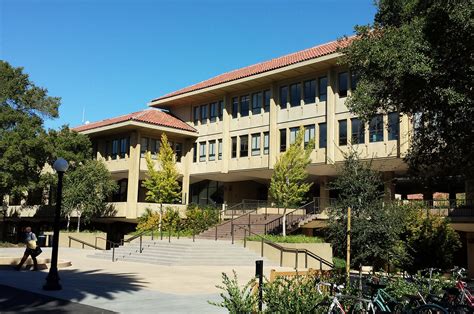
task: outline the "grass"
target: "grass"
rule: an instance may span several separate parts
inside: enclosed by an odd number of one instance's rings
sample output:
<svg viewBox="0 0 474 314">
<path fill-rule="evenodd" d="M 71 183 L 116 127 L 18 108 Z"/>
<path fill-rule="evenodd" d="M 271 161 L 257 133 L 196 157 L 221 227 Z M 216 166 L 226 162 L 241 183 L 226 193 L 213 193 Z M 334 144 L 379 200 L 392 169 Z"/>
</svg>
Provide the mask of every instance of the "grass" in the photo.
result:
<svg viewBox="0 0 474 314">
<path fill-rule="evenodd" d="M 333 260 L 334 268 L 339 269 L 345 269 L 346 265 L 346 261 L 342 258 L 337 257 L 333 257 Z"/>
<path fill-rule="evenodd" d="M 192 235 L 192 230 L 188 230 L 184 229 L 186 230 L 180 230 L 179 235 L 181 237 L 193 236 Z M 163 238 L 168 237 L 169 233 L 167 230 L 163 230 Z M 154 236 L 155 237 L 160 237 L 160 232 L 156 230 L 153 232 Z M 138 234 L 142 231 L 135 231 L 127 235 L 133 236 Z M 178 234 L 177 231 L 172 231 L 171 234 L 172 237 L 177 237 Z M 147 236 L 151 236 L 152 232 L 151 231 L 147 231 L 142 235 Z M 198 234 L 198 232 L 195 233 Z"/>
<path fill-rule="evenodd" d="M 325 243 L 324 239 L 317 237 L 311 237 L 303 235 L 288 235 L 284 237 L 280 235 L 265 235 L 264 237 L 269 240 L 273 242 L 282 243 Z M 251 236 L 246 238 L 249 241 L 260 241 L 261 239 L 260 237 L 256 236 Z"/>
</svg>

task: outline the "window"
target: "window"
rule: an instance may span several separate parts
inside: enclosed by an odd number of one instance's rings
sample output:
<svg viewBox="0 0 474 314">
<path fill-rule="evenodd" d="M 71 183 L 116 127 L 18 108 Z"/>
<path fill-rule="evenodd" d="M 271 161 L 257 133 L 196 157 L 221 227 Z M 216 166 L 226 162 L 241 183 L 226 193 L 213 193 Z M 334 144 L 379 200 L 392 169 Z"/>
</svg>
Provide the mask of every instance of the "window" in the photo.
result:
<svg viewBox="0 0 474 314">
<path fill-rule="evenodd" d="M 145 137 L 142 137 L 141 140 L 141 144 L 140 149 L 141 157 L 145 157 L 145 155 L 148 149 L 149 138 Z"/>
<path fill-rule="evenodd" d="M 262 103 L 262 92 L 260 92 L 252 94 L 252 114 L 255 115 L 259 114 L 261 113 Z"/>
<path fill-rule="evenodd" d="M 327 99 L 327 77 L 320 77 L 318 82 L 319 84 L 319 100 L 320 102 L 328 100 Z"/>
<path fill-rule="evenodd" d="M 197 162 L 197 143 L 193 143 L 193 161 L 194 163 Z"/>
<path fill-rule="evenodd" d="M 255 133 L 257 134 L 252 134 L 251 137 L 252 142 L 251 143 L 252 152 L 252 156 L 256 156 L 260 155 L 260 150 L 261 134 L 259 133 Z"/>
<path fill-rule="evenodd" d="M 223 102 L 222 100 L 218 102 L 218 116 L 220 121 L 223 121 L 223 113 L 225 108 L 224 107 L 224 100 Z"/>
<path fill-rule="evenodd" d="M 399 136 L 399 115 L 397 112 L 393 112 L 388 114 L 388 140 L 398 140 Z"/>
<path fill-rule="evenodd" d="M 240 115 L 241 117 L 245 117 L 249 115 L 249 101 L 250 103 L 249 95 L 244 95 L 246 96 L 241 96 L 240 101 Z"/>
<path fill-rule="evenodd" d="M 214 139 L 213 141 L 209 141 L 209 161 L 213 161 L 215 160 L 216 146 L 216 142 Z"/>
<path fill-rule="evenodd" d="M 194 120 L 194 124 L 197 125 L 199 121 L 200 117 L 200 110 L 199 106 L 197 106 L 193 108 L 193 114 Z"/>
<path fill-rule="evenodd" d="M 301 104 L 301 84 L 299 83 L 294 84 L 290 85 L 290 106 L 293 107 L 300 106 Z"/>
<path fill-rule="evenodd" d="M 303 93 L 304 91 L 304 103 L 306 104 L 310 104 L 315 103 L 316 93 L 316 80 L 309 80 L 304 82 Z"/>
<path fill-rule="evenodd" d="M 281 87 L 280 88 L 280 107 L 281 109 L 285 109 L 287 108 L 288 96 L 288 88 L 287 86 L 283 86 Z"/>
<path fill-rule="evenodd" d="M 129 139 L 128 137 L 126 138 L 121 138 L 120 141 L 120 158 L 125 158 L 126 154 L 129 155 Z"/>
<path fill-rule="evenodd" d="M 206 161 L 206 142 L 201 142 L 200 144 L 199 161 L 202 162 Z"/>
<path fill-rule="evenodd" d="M 201 108 L 201 123 L 207 123 L 207 105 L 203 105 L 199 108 Z"/>
<path fill-rule="evenodd" d="M 326 123 L 319 123 L 319 147 L 322 148 L 326 148 L 327 146 L 327 127 Z"/>
<path fill-rule="evenodd" d="M 247 157 L 248 155 L 248 135 L 242 135 L 244 136 L 240 136 L 240 157 Z"/>
<path fill-rule="evenodd" d="M 231 140 L 231 156 L 232 158 L 236 158 L 237 156 L 237 137 L 232 137 Z"/>
<path fill-rule="evenodd" d="M 339 97 L 345 97 L 347 96 L 348 84 L 348 74 L 347 72 L 343 72 L 338 74 L 338 93 Z"/>
<path fill-rule="evenodd" d="M 221 160 L 222 158 L 222 139 L 219 139 L 218 142 L 218 159 Z"/>
<path fill-rule="evenodd" d="M 236 118 L 238 117 L 239 107 L 238 99 L 237 97 L 233 97 L 232 100 L 232 118 Z"/>
<path fill-rule="evenodd" d="M 176 143 L 175 146 L 176 161 L 179 162 L 181 161 L 182 155 L 182 143 Z"/>
<path fill-rule="evenodd" d="M 315 126 L 313 125 L 309 125 L 304 127 L 304 147 L 307 148 L 311 141 L 312 142 L 314 143 L 315 135 Z"/>
<path fill-rule="evenodd" d="M 264 132 L 264 142 L 263 151 L 264 155 L 268 155 L 269 153 L 269 132 Z"/>
<path fill-rule="evenodd" d="M 217 117 L 217 102 L 216 104 L 215 102 L 210 104 L 210 122 L 215 122 Z"/>
<path fill-rule="evenodd" d="M 265 90 L 263 93 L 264 101 L 263 99 L 264 112 L 269 112 L 270 108 L 270 100 L 271 94 L 270 90 Z"/>
<path fill-rule="evenodd" d="M 286 129 L 280 129 L 280 152 L 282 152 L 286 151 Z"/>
<path fill-rule="evenodd" d="M 297 134 L 299 130 L 299 128 L 297 127 L 293 127 L 295 128 L 290 128 L 290 145 L 295 143 Z"/>
<path fill-rule="evenodd" d="M 352 118 L 354 119 L 351 119 L 351 143 L 354 144 L 361 144 L 365 143 L 365 126 L 360 119 L 356 118 Z"/>
<path fill-rule="evenodd" d="M 119 141 L 120 140 L 116 139 L 112 141 L 112 158 L 115 159 L 117 158 L 118 154 L 119 145 Z"/>
<path fill-rule="evenodd" d="M 347 145 L 347 121 L 345 118 L 344 120 L 340 120 L 338 121 L 339 125 L 339 146 L 342 146 Z"/>
<path fill-rule="evenodd" d="M 359 78 L 357 74 L 355 72 L 351 71 L 351 91 L 354 91 L 357 87 L 358 80 Z"/>
<path fill-rule="evenodd" d="M 383 116 L 381 115 L 377 115 L 371 119 L 369 127 L 369 141 L 372 142 L 376 142 L 383 141 Z"/>
<path fill-rule="evenodd" d="M 150 139 L 148 143 L 148 151 L 150 151 L 152 155 L 152 156 L 155 160 L 156 157 L 159 152 L 160 148 L 160 140 L 152 139 Z"/>
</svg>

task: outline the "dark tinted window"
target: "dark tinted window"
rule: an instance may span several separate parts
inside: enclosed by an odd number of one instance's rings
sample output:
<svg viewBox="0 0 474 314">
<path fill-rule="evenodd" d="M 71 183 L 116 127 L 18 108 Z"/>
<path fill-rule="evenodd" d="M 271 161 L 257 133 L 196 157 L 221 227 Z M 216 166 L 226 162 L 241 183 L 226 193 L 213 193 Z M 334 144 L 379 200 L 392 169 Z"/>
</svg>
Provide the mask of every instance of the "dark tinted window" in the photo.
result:
<svg viewBox="0 0 474 314">
<path fill-rule="evenodd" d="M 197 160 L 197 143 L 193 143 L 193 162 L 196 162 Z"/>
<path fill-rule="evenodd" d="M 270 106 L 270 100 L 271 94 L 270 90 L 267 90 L 263 92 L 263 96 L 264 98 L 263 102 L 264 108 L 264 112 L 269 112 Z"/>
<path fill-rule="evenodd" d="M 264 154 L 267 155 L 269 154 L 269 132 L 264 132 L 264 145 L 263 150 L 264 148 Z"/>
<path fill-rule="evenodd" d="M 326 148 L 327 146 L 327 128 L 326 123 L 320 123 L 319 126 L 319 147 L 322 148 Z"/>
<path fill-rule="evenodd" d="M 365 127 L 361 120 L 357 118 L 353 118 L 352 120 L 351 118 L 351 143 L 354 144 L 361 144 L 365 143 Z"/>
<path fill-rule="evenodd" d="M 357 87 L 358 80 L 358 76 L 355 72 L 351 72 L 351 90 L 354 91 Z"/>
<path fill-rule="evenodd" d="M 200 118 L 200 113 L 199 106 L 197 106 L 192 109 L 194 109 L 193 111 L 194 119 L 194 123 L 197 124 Z"/>
<path fill-rule="evenodd" d="M 280 108 L 284 109 L 287 108 L 288 96 L 288 88 L 287 86 L 284 86 L 280 87 Z"/>
<path fill-rule="evenodd" d="M 223 119 L 224 105 L 224 101 L 219 101 L 218 104 L 218 115 L 221 122 Z"/>
<path fill-rule="evenodd" d="M 249 115 L 249 95 L 244 95 L 246 96 L 241 96 L 240 101 L 240 115 L 241 117 L 245 117 Z"/>
<path fill-rule="evenodd" d="M 304 103 L 307 104 L 315 103 L 316 91 L 316 80 L 310 80 L 304 82 Z"/>
<path fill-rule="evenodd" d="M 339 146 L 342 146 L 347 145 L 347 120 L 339 120 Z"/>
<path fill-rule="evenodd" d="M 282 152 L 286 151 L 286 129 L 280 129 L 280 152 Z"/>
<path fill-rule="evenodd" d="M 300 106 L 301 94 L 301 84 L 299 83 L 294 84 L 290 85 L 290 103 L 291 107 Z"/>
<path fill-rule="evenodd" d="M 237 137 L 232 137 L 231 140 L 231 156 L 232 158 L 236 158 L 237 156 Z"/>
<path fill-rule="evenodd" d="M 262 92 L 260 92 L 252 94 L 252 114 L 255 115 L 260 114 L 261 112 L 263 98 L 262 100 Z"/>
<path fill-rule="evenodd" d="M 210 122 L 215 122 L 217 117 L 217 103 L 211 103 L 210 106 Z"/>
<path fill-rule="evenodd" d="M 392 113 L 389 113 L 388 116 L 388 140 L 397 140 L 399 137 L 399 114 L 396 112 Z"/>
<path fill-rule="evenodd" d="M 248 155 L 248 135 L 242 135 L 244 136 L 240 136 L 240 157 L 247 157 Z"/>
<path fill-rule="evenodd" d="M 369 141 L 372 142 L 376 142 L 383 141 L 383 116 L 381 115 L 377 115 L 371 119 L 369 127 Z"/>
<path fill-rule="evenodd" d="M 318 81 L 319 85 L 319 101 L 326 101 L 327 99 L 327 77 L 320 77 Z"/>
<path fill-rule="evenodd" d="M 201 108 L 201 123 L 207 123 L 207 116 L 208 106 L 206 105 L 202 105 Z"/>
<path fill-rule="evenodd" d="M 233 118 L 237 118 L 238 116 L 239 109 L 239 105 L 238 98 L 237 97 L 233 97 L 232 100 L 232 116 Z"/>
<path fill-rule="evenodd" d="M 347 72 L 343 72 L 338 74 L 338 91 L 339 97 L 345 97 L 347 96 L 348 84 L 348 74 Z"/>
</svg>

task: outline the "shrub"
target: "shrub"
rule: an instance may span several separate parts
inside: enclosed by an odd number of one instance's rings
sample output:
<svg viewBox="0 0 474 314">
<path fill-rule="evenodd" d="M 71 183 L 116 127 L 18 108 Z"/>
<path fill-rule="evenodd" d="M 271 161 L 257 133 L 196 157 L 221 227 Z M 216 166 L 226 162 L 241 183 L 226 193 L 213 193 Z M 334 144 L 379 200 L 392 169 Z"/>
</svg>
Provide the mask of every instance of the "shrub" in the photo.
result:
<svg viewBox="0 0 474 314">
<path fill-rule="evenodd" d="M 240 288 L 235 270 L 233 270 L 233 278 L 229 278 L 226 273 L 222 273 L 223 286 L 217 285 L 216 287 L 224 291 L 219 295 L 222 297 L 223 301 L 219 303 L 208 301 L 210 304 L 221 307 L 225 308 L 231 313 L 252 313 L 257 305 L 257 296 L 252 290 L 256 283 L 256 279 L 254 278 L 249 281 L 244 287 Z"/>
<path fill-rule="evenodd" d="M 191 204 L 187 206 L 186 215 L 187 216 L 186 223 L 186 229 L 194 230 L 197 234 L 205 230 L 219 222 L 219 213 L 217 209 L 211 206 L 207 206 L 203 208 L 199 208 L 197 204 Z"/>
<path fill-rule="evenodd" d="M 282 243 L 322 243 L 326 242 L 322 239 L 318 237 L 310 237 L 302 235 L 289 235 L 285 236 L 277 235 L 264 235 L 265 239 L 267 239 L 273 242 Z M 259 241 L 262 239 L 258 236 L 250 236 L 246 238 L 249 241 Z"/>
</svg>

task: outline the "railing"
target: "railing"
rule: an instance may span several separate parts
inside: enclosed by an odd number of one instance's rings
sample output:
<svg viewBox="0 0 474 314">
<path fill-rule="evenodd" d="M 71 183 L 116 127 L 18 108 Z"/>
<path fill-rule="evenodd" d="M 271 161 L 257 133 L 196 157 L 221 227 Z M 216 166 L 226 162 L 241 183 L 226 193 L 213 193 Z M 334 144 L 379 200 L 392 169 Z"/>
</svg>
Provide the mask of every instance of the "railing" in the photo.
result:
<svg viewBox="0 0 474 314">
<path fill-rule="evenodd" d="M 295 254 L 295 269 L 298 269 L 298 257 L 300 253 L 305 253 L 305 268 L 308 268 L 308 257 L 309 257 L 319 262 L 320 271 L 322 269 L 324 264 L 325 265 L 331 268 L 334 268 L 334 264 L 306 249 L 290 248 L 284 247 L 272 241 L 271 241 L 260 235 L 247 230 L 246 225 L 240 225 L 236 224 L 232 226 L 244 229 L 244 247 L 248 246 L 247 245 L 247 235 L 253 235 L 257 236 L 260 240 L 261 246 L 260 252 L 262 257 L 264 257 L 264 243 L 280 251 L 280 267 L 284 266 L 283 265 L 283 253 L 291 253 Z"/>
<path fill-rule="evenodd" d="M 234 205 L 227 209 L 226 210 L 226 211 L 230 211 L 231 215 L 231 219 L 222 223 L 218 224 L 214 227 L 215 233 L 215 239 L 217 242 L 218 236 L 218 228 L 228 224 L 230 223 L 231 225 L 231 232 L 232 240 L 234 237 L 233 230 L 233 225 L 235 221 L 235 220 L 239 219 L 248 215 L 248 220 L 250 225 L 251 219 L 251 215 L 257 213 L 259 209 L 258 207 L 253 209 L 253 210 L 248 211 L 247 209 L 246 213 L 244 209 L 244 213 L 235 217 L 234 217 L 236 213 L 236 208 L 245 208 L 246 204 L 244 201 L 242 202 Z M 195 236 L 193 231 L 193 242 L 195 237 Z M 247 205 L 248 207 L 248 202 Z M 266 213 L 265 216 L 266 218 Z M 233 239 L 232 242 L 233 244 Z"/>
<path fill-rule="evenodd" d="M 320 211 L 319 204 L 314 200 L 297 208 L 285 214 L 286 218 L 286 227 L 291 226 L 305 218 L 309 215 L 315 214 Z M 271 221 L 266 223 L 264 229 L 264 233 L 267 234 L 273 232 L 280 232 L 283 227 L 283 215 Z M 304 210 L 303 214 L 299 213 Z"/>
<path fill-rule="evenodd" d="M 88 243 L 84 241 L 71 236 L 69 236 L 69 247 L 71 247 L 72 241 L 75 241 L 81 244 L 82 244 L 82 247 L 84 250 L 85 246 L 93 247 L 92 248 L 101 250 L 103 248 L 100 248 L 95 245 Z"/>
</svg>

